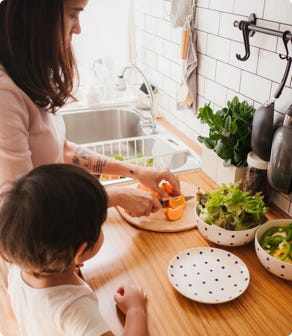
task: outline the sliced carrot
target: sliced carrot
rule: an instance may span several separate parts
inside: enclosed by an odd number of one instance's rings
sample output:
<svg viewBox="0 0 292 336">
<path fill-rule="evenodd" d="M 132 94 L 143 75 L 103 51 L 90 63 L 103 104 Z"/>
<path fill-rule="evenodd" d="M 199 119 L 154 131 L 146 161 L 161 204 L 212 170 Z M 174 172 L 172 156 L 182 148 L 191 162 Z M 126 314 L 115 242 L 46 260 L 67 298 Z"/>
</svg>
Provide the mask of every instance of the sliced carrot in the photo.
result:
<svg viewBox="0 0 292 336">
<path fill-rule="evenodd" d="M 180 196 L 173 197 L 169 197 L 168 202 L 169 207 L 174 208 L 176 208 L 181 205 L 185 205 L 186 203 L 184 195 L 178 195 Z"/>
<path fill-rule="evenodd" d="M 173 196 L 173 187 L 169 182 L 165 181 L 161 183 L 160 188 L 166 192 L 167 194 L 171 196 L 172 194 Z"/>
<path fill-rule="evenodd" d="M 183 204 L 181 205 L 180 205 L 175 208 L 167 208 L 167 210 L 165 212 L 166 218 L 172 221 L 173 221 L 177 220 L 182 217 L 184 210 L 184 204 Z"/>
</svg>

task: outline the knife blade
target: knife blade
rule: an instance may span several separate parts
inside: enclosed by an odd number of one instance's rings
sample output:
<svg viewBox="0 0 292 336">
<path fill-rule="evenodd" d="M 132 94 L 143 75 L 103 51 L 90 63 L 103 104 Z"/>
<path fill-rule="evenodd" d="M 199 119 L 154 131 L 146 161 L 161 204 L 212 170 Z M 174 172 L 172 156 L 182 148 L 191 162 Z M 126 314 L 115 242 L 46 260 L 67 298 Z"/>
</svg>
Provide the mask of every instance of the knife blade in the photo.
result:
<svg viewBox="0 0 292 336">
<path fill-rule="evenodd" d="M 169 200 L 167 199 L 165 200 L 160 200 L 160 204 L 161 204 L 163 208 L 167 208 L 168 206 L 168 204 Z M 188 196 L 184 196 L 186 202 L 194 198 L 196 196 L 190 195 Z"/>
</svg>

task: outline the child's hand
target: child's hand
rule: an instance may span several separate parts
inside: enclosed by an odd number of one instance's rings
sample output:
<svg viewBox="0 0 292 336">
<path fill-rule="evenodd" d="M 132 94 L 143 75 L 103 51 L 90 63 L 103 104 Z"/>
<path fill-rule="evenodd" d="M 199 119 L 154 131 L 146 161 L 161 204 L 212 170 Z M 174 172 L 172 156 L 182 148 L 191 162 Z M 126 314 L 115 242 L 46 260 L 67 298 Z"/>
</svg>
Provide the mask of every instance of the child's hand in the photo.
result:
<svg viewBox="0 0 292 336">
<path fill-rule="evenodd" d="M 130 309 L 141 309 L 145 311 L 147 295 L 146 294 L 142 289 L 134 285 L 129 285 L 125 286 L 122 286 L 118 289 L 114 295 L 114 299 L 119 309 L 126 315 Z"/>
</svg>

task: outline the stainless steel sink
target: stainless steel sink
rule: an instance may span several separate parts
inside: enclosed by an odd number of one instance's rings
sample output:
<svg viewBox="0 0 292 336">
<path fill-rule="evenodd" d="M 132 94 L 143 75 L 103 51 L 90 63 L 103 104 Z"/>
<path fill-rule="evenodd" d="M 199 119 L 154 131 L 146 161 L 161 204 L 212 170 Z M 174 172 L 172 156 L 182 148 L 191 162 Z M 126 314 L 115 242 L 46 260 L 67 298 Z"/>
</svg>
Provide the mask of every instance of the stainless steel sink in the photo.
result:
<svg viewBox="0 0 292 336">
<path fill-rule="evenodd" d="M 199 156 L 182 142 L 180 139 L 158 124 L 157 125 L 158 135 L 150 135 L 149 131 L 141 126 L 139 115 L 129 107 L 113 107 L 109 108 L 89 109 L 84 108 L 76 110 L 63 110 L 62 113 L 66 126 L 68 140 L 81 144 L 97 152 L 109 156 L 126 158 L 140 165 L 138 157 L 153 157 L 152 161 L 155 166 L 161 166 L 166 167 L 175 172 L 179 172 L 199 168 L 201 160 Z M 161 142 L 165 143 L 161 147 Z"/>
<path fill-rule="evenodd" d="M 127 108 L 113 108 L 109 109 L 108 108 L 95 110 L 89 109 L 80 109 L 77 111 L 67 111 L 62 113 L 66 125 L 67 133 L 67 139 L 76 143 L 81 144 L 116 139 L 140 136 L 145 134 L 141 125 L 140 124 L 140 117 L 133 111 Z"/>
</svg>

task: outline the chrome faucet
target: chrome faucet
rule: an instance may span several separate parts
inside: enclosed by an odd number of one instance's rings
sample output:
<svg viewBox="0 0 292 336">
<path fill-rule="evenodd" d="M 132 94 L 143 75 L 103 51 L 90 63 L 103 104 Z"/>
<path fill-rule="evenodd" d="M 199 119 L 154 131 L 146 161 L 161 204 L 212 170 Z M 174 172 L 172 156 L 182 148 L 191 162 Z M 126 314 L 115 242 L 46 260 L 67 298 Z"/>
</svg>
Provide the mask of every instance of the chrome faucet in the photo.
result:
<svg viewBox="0 0 292 336">
<path fill-rule="evenodd" d="M 124 67 L 120 76 L 117 77 L 120 79 L 124 79 L 125 72 L 129 69 L 134 69 L 139 73 L 142 78 L 147 89 L 149 95 L 150 111 L 150 118 L 146 120 L 144 116 L 143 119 L 145 119 L 140 121 L 143 127 L 150 127 L 151 131 L 150 133 L 153 134 L 157 133 L 154 109 L 154 100 L 153 91 L 150 83 L 147 78 L 139 67 L 134 64 L 129 64 L 125 66 Z M 139 114 L 141 118 L 141 113 L 139 113 Z"/>
</svg>

